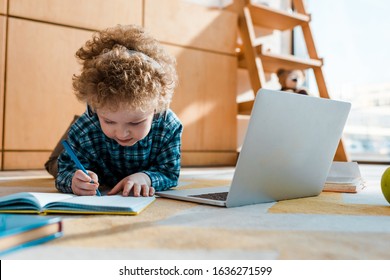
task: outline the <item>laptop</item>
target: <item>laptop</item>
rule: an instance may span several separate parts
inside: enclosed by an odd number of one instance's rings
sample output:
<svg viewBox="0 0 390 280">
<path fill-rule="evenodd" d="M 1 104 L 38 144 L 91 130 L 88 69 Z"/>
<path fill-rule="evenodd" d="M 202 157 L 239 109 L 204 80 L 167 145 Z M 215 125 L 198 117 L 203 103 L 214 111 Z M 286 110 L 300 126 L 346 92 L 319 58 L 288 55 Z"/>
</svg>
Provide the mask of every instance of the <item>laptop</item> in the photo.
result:
<svg viewBox="0 0 390 280">
<path fill-rule="evenodd" d="M 200 188 L 192 189 L 179 189 L 157 192 L 158 196 L 162 197 L 228 207 L 233 207 L 320 195 L 323 188 L 344 128 L 351 107 L 351 103 L 322 98 L 266 89 L 260 89 L 256 96 L 244 141 L 236 165 L 231 185 L 223 187 Z"/>
</svg>

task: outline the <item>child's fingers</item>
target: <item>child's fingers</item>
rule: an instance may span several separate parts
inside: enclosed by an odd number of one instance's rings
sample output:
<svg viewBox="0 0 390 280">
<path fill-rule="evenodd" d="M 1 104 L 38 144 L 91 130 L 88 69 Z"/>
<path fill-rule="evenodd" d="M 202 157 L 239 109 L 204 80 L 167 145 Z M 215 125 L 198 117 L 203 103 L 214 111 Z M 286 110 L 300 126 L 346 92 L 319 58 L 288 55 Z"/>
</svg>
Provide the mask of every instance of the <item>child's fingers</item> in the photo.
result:
<svg viewBox="0 0 390 280">
<path fill-rule="evenodd" d="M 90 176 L 86 174 L 81 170 L 76 170 L 75 175 L 74 173 L 74 178 L 77 180 L 85 182 L 90 182 L 92 178 Z"/>
<path fill-rule="evenodd" d="M 75 194 L 81 196 L 94 196 L 96 194 L 96 190 L 88 190 L 84 189 L 76 188 L 74 191 Z"/>
<path fill-rule="evenodd" d="M 82 170 L 77 170 L 74 175 L 72 179 L 72 190 L 74 194 L 79 195 L 95 195 L 96 193 L 96 189 L 98 188 L 98 184 L 89 182 L 91 181 L 91 177 L 83 172 Z"/>
<path fill-rule="evenodd" d="M 153 196 L 154 192 L 154 188 L 152 187 L 150 187 L 146 184 L 142 184 L 141 186 L 141 190 L 142 196 L 146 197 L 151 196 Z"/>
<path fill-rule="evenodd" d="M 144 185 L 141 185 L 141 190 L 142 196 L 149 196 L 149 188 L 146 184 L 142 184 Z"/>
<path fill-rule="evenodd" d="M 118 185 L 113 186 L 115 187 L 111 189 L 107 194 L 110 195 L 116 194 L 122 190 L 123 188 L 124 180 L 122 180 L 118 183 L 116 184 Z"/>
<path fill-rule="evenodd" d="M 79 180 L 76 178 L 75 178 L 72 183 L 72 189 L 74 194 L 79 195 L 94 195 L 96 194 L 96 190 L 98 186 L 99 185 L 95 184 Z"/>
<path fill-rule="evenodd" d="M 110 190 L 107 194 L 110 195 L 116 194 L 122 191 L 122 195 L 125 196 L 129 196 L 132 192 L 132 195 L 136 197 L 143 196 L 153 196 L 156 190 L 152 187 L 150 187 L 146 184 L 142 183 L 138 183 L 132 180 L 128 177 L 127 177 L 122 180 Z"/>
<path fill-rule="evenodd" d="M 92 191 L 96 191 L 97 187 L 97 184 L 88 182 L 80 181 L 78 182 L 76 182 L 76 186 L 81 190 Z"/>
<path fill-rule="evenodd" d="M 133 182 L 134 181 L 131 181 L 126 184 L 126 191 L 124 188 L 123 194 L 124 196 L 128 196 L 130 194 L 130 190 L 133 189 L 133 194 L 135 197 L 139 197 L 141 193 L 141 185 L 138 184 Z"/>
<path fill-rule="evenodd" d="M 99 182 L 97 174 L 91 171 L 87 170 L 89 176 L 92 180 L 94 183 L 99 184 L 98 182 Z"/>
</svg>

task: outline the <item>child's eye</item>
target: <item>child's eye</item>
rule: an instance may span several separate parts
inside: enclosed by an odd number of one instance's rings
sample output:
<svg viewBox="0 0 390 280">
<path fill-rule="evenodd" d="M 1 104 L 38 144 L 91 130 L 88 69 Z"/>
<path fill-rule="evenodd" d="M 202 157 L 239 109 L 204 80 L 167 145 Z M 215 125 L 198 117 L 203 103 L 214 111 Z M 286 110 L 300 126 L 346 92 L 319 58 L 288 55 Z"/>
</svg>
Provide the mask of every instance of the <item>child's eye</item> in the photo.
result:
<svg viewBox="0 0 390 280">
<path fill-rule="evenodd" d="M 130 122 L 129 124 L 133 126 L 135 126 L 139 125 L 145 121 L 141 121 L 139 122 Z"/>
<path fill-rule="evenodd" d="M 113 124 L 114 122 L 107 120 L 105 120 L 105 123 L 108 124 Z"/>
</svg>

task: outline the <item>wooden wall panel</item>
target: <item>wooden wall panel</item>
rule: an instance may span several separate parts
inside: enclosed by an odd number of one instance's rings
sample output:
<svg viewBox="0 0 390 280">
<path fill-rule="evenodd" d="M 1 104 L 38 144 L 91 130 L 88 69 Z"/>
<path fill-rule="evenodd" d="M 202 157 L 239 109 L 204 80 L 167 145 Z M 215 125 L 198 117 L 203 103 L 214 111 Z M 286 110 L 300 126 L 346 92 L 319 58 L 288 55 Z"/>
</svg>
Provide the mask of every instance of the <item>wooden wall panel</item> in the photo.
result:
<svg viewBox="0 0 390 280">
<path fill-rule="evenodd" d="M 8 0 L 0 0 L 0 14 L 6 14 L 7 12 L 7 8 Z"/>
<path fill-rule="evenodd" d="M 9 30 L 7 60 L 5 128 L 4 150 L 29 151 L 34 150 L 43 151 L 53 149 L 60 137 L 64 132 L 73 118 L 74 114 L 81 114 L 86 106 L 78 102 L 73 93 L 71 83 L 73 74 L 78 72 L 80 67 L 74 56 L 75 51 L 91 36 L 91 32 L 19 19 L 9 18 Z"/>
<path fill-rule="evenodd" d="M 2 150 L 3 146 L 3 117 L 4 99 L 4 95 L 5 75 L 5 63 L 6 41 L 6 17 L 4 16 L 0 16 L 0 150 Z M 1 169 L 1 164 L 0 167 Z"/>
<path fill-rule="evenodd" d="M 224 53 L 234 54 L 236 45 L 237 15 L 226 10 L 214 9 L 209 8 L 184 1 L 160 0 L 145 0 L 145 28 L 152 33 L 154 37 L 163 42 L 177 45 L 186 46 Z"/>
<path fill-rule="evenodd" d="M 217 152 L 197 151 L 193 152 L 187 151 L 182 151 L 181 160 L 181 165 L 184 167 L 188 167 L 211 166 L 235 166 L 238 157 L 238 153 L 236 151 L 232 152 L 221 151 Z"/>
<path fill-rule="evenodd" d="M 92 29 L 101 29 L 120 24 L 127 24 L 132 23 L 142 25 L 142 0 L 80 0 L 42 0 L 38 1 L 24 0 L 11 0 L 9 4 L 9 14 L 15 16 L 68 25 L 78 27 Z"/>
<path fill-rule="evenodd" d="M 9 18 L 0 19 L 0 28 L 5 29 L 5 22 L 8 22 L 8 36 L 6 45 L 0 46 L 0 53 L 7 62 L 7 68 L 2 60 L 0 71 L 5 72 L 5 89 L 1 96 L 5 96 L 5 119 L 1 122 L 4 142 L 1 149 L 4 170 L 23 169 L 41 169 L 55 146 L 75 115 L 84 112 L 85 105 L 78 102 L 74 96 L 71 83 L 73 74 L 78 72 L 80 67 L 73 54 L 91 35 L 90 30 L 102 29 L 120 23 L 124 24 L 133 23 L 144 25 L 147 31 L 160 40 L 178 60 L 179 84 L 173 100 L 172 107 L 184 123 L 183 144 L 183 165 L 188 166 L 236 164 L 237 135 L 236 76 L 237 63 L 235 54 L 237 15 L 230 12 L 217 9 L 211 9 L 182 0 L 42 0 L 38 1 L 24 0 L 0 0 L 0 11 L 6 12 L 8 3 Z M 5 36 L 5 30 L 0 35 Z"/>
<path fill-rule="evenodd" d="M 4 152 L 3 170 L 16 170 L 39 169 L 44 169 L 44 164 L 49 157 L 50 152 L 37 152 L 33 151 L 25 152 L 8 152 Z"/>
<path fill-rule="evenodd" d="M 237 113 L 236 96 L 236 74 L 237 62 L 236 57 L 232 56 L 178 47 L 167 46 L 168 50 L 175 55 L 177 61 L 179 80 L 179 85 L 176 91 L 173 99 L 172 108 L 178 115 L 184 124 L 183 141 L 183 151 L 236 151 L 237 146 L 236 135 L 236 117 Z"/>
</svg>

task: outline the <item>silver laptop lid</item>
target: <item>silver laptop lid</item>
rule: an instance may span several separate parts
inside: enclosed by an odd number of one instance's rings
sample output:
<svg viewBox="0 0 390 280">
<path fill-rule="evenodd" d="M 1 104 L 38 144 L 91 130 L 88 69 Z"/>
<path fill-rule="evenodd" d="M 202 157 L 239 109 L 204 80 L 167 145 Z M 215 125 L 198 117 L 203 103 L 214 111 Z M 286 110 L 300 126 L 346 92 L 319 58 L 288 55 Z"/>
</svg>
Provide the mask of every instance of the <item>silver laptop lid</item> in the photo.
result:
<svg viewBox="0 0 390 280">
<path fill-rule="evenodd" d="M 261 89 L 257 94 L 242 149 L 240 153 L 232 183 L 227 200 L 227 207 L 231 207 L 258 203 L 318 195 L 322 189 L 335 154 L 345 124 L 351 107 L 351 103 L 271 90 Z"/>
</svg>

